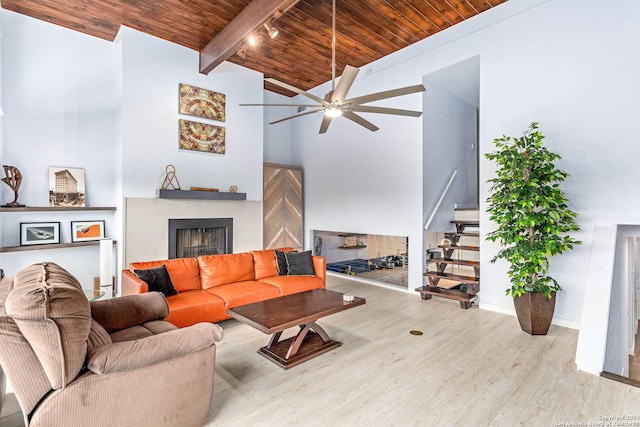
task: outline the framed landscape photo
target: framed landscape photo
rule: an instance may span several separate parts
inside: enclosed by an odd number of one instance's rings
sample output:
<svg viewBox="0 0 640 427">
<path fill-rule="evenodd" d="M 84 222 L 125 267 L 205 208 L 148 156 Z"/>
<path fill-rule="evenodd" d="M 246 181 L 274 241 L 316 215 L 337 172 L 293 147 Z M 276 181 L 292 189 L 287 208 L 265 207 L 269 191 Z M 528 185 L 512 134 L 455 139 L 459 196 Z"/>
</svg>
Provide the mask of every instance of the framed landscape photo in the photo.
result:
<svg viewBox="0 0 640 427">
<path fill-rule="evenodd" d="M 105 237 L 105 220 L 100 220 L 96 221 L 71 221 L 71 241 L 74 242 L 90 241 L 99 240 Z"/>
<path fill-rule="evenodd" d="M 56 244 L 60 243 L 60 222 L 33 222 L 29 223 L 20 223 L 20 245 L 31 245 L 52 244 Z"/>
</svg>

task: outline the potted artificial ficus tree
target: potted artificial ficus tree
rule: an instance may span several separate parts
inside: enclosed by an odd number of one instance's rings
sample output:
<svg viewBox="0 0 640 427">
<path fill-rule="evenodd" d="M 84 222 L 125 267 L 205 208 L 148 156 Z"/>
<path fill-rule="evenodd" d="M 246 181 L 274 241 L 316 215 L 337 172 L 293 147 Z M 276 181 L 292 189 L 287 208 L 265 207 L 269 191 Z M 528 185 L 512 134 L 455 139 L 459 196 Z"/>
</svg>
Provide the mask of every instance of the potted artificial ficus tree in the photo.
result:
<svg viewBox="0 0 640 427">
<path fill-rule="evenodd" d="M 577 216 L 567 205 L 567 199 L 559 184 L 568 177 L 568 173 L 557 168 L 553 163 L 562 157 L 543 146 L 544 135 L 538 129 L 538 122 L 533 122 L 520 138 L 503 136 L 494 140 L 495 151 L 485 154 L 486 158 L 497 164 L 496 177 L 488 181 L 491 185 L 487 211 L 498 227 L 487 235 L 487 240 L 501 243 L 502 248 L 492 260 L 505 259 L 510 265 L 508 274 L 512 286 L 505 291 L 514 298 L 514 304 L 522 330 L 532 335 L 545 335 L 551 323 L 555 306 L 556 292 L 562 290 L 557 281 L 548 275 L 550 257 L 571 249 L 580 242 L 569 236 L 568 232 L 580 230 L 575 220 Z"/>
</svg>

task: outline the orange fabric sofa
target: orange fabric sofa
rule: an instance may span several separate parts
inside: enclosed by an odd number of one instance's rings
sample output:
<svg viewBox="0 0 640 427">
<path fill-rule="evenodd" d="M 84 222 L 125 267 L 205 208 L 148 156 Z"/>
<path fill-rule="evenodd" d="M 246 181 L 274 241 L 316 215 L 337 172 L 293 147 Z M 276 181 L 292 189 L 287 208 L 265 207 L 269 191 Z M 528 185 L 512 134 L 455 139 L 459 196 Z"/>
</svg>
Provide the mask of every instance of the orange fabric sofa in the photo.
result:
<svg viewBox="0 0 640 427">
<path fill-rule="evenodd" d="M 242 305 L 317 288 L 326 288 L 326 259 L 319 256 L 312 256 L 315 276 L 278 276 L 275 250 L 259 250 L 250 252 L 232 254 L 200 256 L 196 258 L 184 258 L 130 263 L 128 269 L 122 271 L 121 282 L 123 295 L 144 293 L 148 291 L 148 285 L 134 274 L 133 270 L 142 270 L 165 266 L 177 294 L 166 297 L 169 307 L 169 314 L 166 320 L 178 327 L 185 327 L 201 322 L 216 322 L 230 318 L 227 313 L 227 309 Z"/>
</svg>

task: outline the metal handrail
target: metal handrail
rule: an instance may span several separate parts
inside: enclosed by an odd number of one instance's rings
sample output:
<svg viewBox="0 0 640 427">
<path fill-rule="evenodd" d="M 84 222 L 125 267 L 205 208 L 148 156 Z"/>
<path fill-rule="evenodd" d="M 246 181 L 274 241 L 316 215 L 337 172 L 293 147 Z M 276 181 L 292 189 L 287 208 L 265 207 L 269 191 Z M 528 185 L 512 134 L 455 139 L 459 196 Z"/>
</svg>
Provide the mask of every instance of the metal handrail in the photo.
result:
<svg viewBox="0 0 640 427">
<path fill-rule="evenodd" d="M 424 229 L 427 230 L 435 215 L 440 207 L 440 206 L 450 187 L 458 171 L 456 170 L 455 170 L 452 175 L 448 182 L 433 211 L 426 223 Z"/>
</svg>

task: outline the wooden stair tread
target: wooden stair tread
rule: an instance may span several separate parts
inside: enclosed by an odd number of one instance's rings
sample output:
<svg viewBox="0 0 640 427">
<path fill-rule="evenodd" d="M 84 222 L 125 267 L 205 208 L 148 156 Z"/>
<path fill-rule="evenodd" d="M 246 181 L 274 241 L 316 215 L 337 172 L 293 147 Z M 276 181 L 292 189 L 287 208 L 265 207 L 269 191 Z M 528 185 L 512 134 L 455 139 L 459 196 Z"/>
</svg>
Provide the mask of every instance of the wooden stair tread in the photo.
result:
<svg viewBox="0 0 640 427">
<path fill-rule="evenodd" d="M 461 245 L 450 245 L 444 244 L 446 245 L 439 245 L 438 248 L 447 249 L 454 249 L 465 250 L 474 251 L 478 251 L 481 249 L 477 246 Z"/>
<path fill-rule="evenodd" d="M 426 286 L 414 289 L 422 294 L 431 295 L 466 302 L 470 302 L 474 301 L 477 297 L 477 295 L 474 295 L 463 292 L 456 289 L 446 289 Z"/>
<path fill-rule="evenodd" d="M 423 274 L 423 276 L 427 277 L 440 278 L 452 280 L 459 281 L 466 284 L 478 284 L 479 280 L 472 276 L 468 276 L 455 274 L 451 273 L 439 273 L 436 271 L 428 271 Z"/>
<path fill-rule="evenodd" d="M 466 225 L 475 226 L 479 226 L 479 220 L 452 220 L 449 222 L 453 224 Z"/>
<path fill-rule="evenodd" d="M 456 265 L 471 266 L 480 266 L 480 261 L 464 260 L 447 259 L 439 258 L 435 258 L 437 259 L 432 259 L 427 261 L 427 262 L 436 263 Z"/>
<path fill-rule="evenodd" d="M 465 237 L 478 237 L 480 236 L 479 232 L 464 232 L 460 233 L 453 231 L 449 232 L 445 232 L 444 235 L 446 236 Z"/>
</svg>

